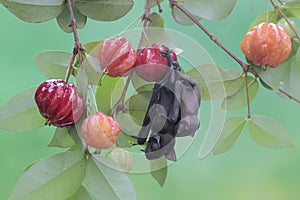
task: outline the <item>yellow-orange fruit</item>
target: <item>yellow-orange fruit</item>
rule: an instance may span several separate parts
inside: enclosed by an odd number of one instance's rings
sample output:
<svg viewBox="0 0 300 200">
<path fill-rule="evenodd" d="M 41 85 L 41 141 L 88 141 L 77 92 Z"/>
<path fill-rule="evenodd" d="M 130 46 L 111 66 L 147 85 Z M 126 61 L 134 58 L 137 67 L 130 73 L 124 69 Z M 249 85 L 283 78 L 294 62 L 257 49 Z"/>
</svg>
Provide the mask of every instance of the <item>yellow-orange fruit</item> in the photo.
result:
<svg viewBox="0 0 300 200">
<path fill-rule="evenodd" d="M 283 28 L 278 25 L 271 23 L 264 22 L 254 27 L 246 34 L 241 43 L 240 47 L 242 51 L 248 59 L 252 61 L 256 65 L 266 65 L 273 68 L 277 67 L 280 63 L 284 61 L 288 58 L 292 48 L 291 38 L 288 32 Z"/>
<path fill-rule="evenodd" d="M 120 131 L 120 127 L 118 122 L 111 117 L 104 114 L 100 112 L 97 113 L 89 116 L 83 121 L 81 128 L 82 136 L 88 145 L 95 148 L 106 149 L 111 147 L 115 142 Z"/>
</svg>

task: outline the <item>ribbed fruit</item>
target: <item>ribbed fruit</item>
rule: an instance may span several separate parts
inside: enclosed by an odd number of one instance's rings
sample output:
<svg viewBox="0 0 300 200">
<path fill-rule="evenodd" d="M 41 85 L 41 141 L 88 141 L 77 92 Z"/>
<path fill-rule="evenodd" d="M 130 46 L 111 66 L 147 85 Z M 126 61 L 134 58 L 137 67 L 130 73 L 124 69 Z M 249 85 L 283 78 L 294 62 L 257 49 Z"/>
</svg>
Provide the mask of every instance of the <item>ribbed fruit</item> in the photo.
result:
<svg viewBox="0 0 300 200">
<path fill-rule="evenodd" d="M 126 171 L 130 171 L 131 170 L 133 165 L 134 159 L 132 155 L 133 154 L 128 151 L 118 147 L 113 149 L 105 156 L 116 163 Z"/>
<path fill-rule="evenodd" d="M 111 147 L 115 142 L 120 131 L 120 127 L 118 122 L 111 117 L 99 112 L 96 113 L 87 117 L 83 122 L 81 128 L 82 136 L 85 140 L 87 144 L 88 145 L 95 148 L 106 149 Z"/>
<path fill-rule="evenodd" d="M 55 126 L 59 127 L 63 127 L 74 124 L 75 122 L 79 120 L 83 113 L 83 109 L 84 103 L 82 95 L 77 93 L 76 87 L 72 84 L 67 84 L 64 80 L 60 80 L 52 79 L 53 80 L 48 80 L 42 83 L 37 89 L 35 93 L 35 100 L 40 112 L 42 116 L 46 118 L 47 120 L 46 124 Z"/>
<path fill-rule="evenodd" d="M 103 41 L 100 45 L 97 54 L 98 59 L 100 63 L 100 65 L 103 70 L 107 70 L 107 74 L 112 77 L 119 77 L 117 76 L 123 77 L 128 75 L 130 71 L 134 66 L 137 57 L 136 53 L 131 44 L 128 40 L 122 37 L 117 37 L 115 38 L 109 38 Z"/>
<path fill-rule="evenodd" d="M 280 63 L 284 61 L 288 58 L 292 48 L 291 38 L 287 31 L 283 28 L 277 25 L 272 23 L 268 23 L 264 22 L 254 27 L 246 34 L 241 43 L 240 47 L 245 56 L 257 66 L 266 65 L 273 68 L 277 67 Z"/>
<path fill-rule="evenodd" d="M 152 45 L 139 50 L 137 56 L 135 67 L 137 74 L 142 78 L 147 81 L 157 81 L 163 78 L 168 68 L 168 61 L 167 57 L 163 56 L 160 51 L 166 51 L 166 49 L 160 44 L 154 44 Z M 174 61 L 177 61 L 177 57 L 175 53 L 171 49 L 170 53 Z"/>
</svg>

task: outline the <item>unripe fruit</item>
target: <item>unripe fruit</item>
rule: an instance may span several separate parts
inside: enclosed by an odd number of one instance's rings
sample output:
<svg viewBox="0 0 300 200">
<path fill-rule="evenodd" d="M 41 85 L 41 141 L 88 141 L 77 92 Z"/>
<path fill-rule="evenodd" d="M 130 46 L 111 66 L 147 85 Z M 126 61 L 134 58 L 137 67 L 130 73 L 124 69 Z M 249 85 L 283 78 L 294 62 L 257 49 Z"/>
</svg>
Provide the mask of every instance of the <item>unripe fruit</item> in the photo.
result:
<svg viewBox="0 0 300 200">
<path fill-rule="evenodd" d="M 167 57 L 163 56 L 160 51 L 166 51 L 166 49 L 160 44 L 154 44 L 152 45 L 139 50 L 137 56 L 135 67 L 137 74 L 142 78 L 147 81 L 157 81 L 163 78 L 168 68 L 168 61 Z M 177 57 L 175 53 L 171 49 L 170 53 L 174 61 L 177 61 Z"/>
<path fill-rule="evenodd" d="M 136 53 L 131 44 L 128 40 L 122 37 L 117 37 L 115 38 L 110 38 L 103 41 L 100 45 L 97 54 L 98 60 L 99 58 L 100 65 L 103 70 L 107 70 L 107 74 L 112 77 L 118 77 L 118 76 L 122 77 L 127 76 L 134 65 L 136 61 L 137 57 Z"/>
<path fill-rule="evenodd" d="M 57 80 L 54 79 L 43 82 L 37 89 L 35 93 L 35 100 L 41 114 L 41 115 L 47 119 L 47 125 L 53 125 L 59 127 L 63 127 L 74 124 L 75 122 L 79 120 L 83 113 L 83 109 L 84 103 L 82 95 L 77 93 L 76 88 L 73 84 L 68 84 L 63 80 Z"/>
<path fill-rule="evenodd" d="M 134 159 L 132 155 L 129 151 L 127 151 L 121 148 L 115 148 L 113 149 L 105 156 L 116 163 L 126 171 L 128 172 L 129 171 L 132 169 Z"/>
<path fill-rule="evenodd" d="M 277 67 L 280 63 L 284 61 L 288 58 L 292 48 L 291 38 L 287 31 L 281 27 L 277 25 L 272 23 L 268 23 L 264 22 L 252 28 L 245 36 L 240 45 L 242 51 L 248 59 L 256 65 L 260 66 L 262 65 L 266 65 L 273 68 Z"/>
<path fill-rule="evenodd" d="M 120 131 L 120 127 L 118 122 L 111 117 L 99 112 L 96 113 L 87 117 L 83 122 L 81 128 L 82 136 L 88 145 L 95 148 L 106 149 L 111 147 L 115 142 Z"/>
</svg>

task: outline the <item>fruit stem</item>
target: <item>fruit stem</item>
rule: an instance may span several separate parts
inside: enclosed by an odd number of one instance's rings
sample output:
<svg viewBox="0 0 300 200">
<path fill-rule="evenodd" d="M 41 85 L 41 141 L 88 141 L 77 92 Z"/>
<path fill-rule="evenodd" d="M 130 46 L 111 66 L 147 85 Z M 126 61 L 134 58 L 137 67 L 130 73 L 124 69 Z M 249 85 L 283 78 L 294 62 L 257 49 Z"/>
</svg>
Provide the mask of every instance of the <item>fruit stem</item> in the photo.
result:
<svg viewBox="0 0 300 200">
<path fill-rule="evenodd" d="M 283 89 L 279 87 L 278 90 L 280 92 L 289 98 L 300 104 L 300 100 L 296 98 L 287 92 L 283 90 Z"/>
<path fill-rule="evenodd" d="M 246 91 L 247 104 L 248 114 L 247 116 L 249 120 L 251 117 L 251 111 L 250 102 L 249 87 L 248 73 L 246 71 L 245 73 L 245 77 Z"/>
<path fill-rule="evenodd" d="M 173 9 L 174 6 L 178 8 L 181 12 L 196 24 L 208 37 L 222 49 L 232 58 L 242 67 L 245 72 L 249 72 L 253 74 L 256 77 L 258 77 L 258 74 L 251 68 L 249 64 L 246 63 L 241 60 L 225 47 L 218 39 L 201 24 L 197 19 L 182 6 L 175 0 L 169 0 L 170 5 Z"/>
<path fill-rule="evenodd" d="M 269 2 L 270 1 L 266 0 L 266 22 L 269 22 Z"/>
<path fill-rule="evenodd" d="M 159 13 L 162 13 L 163 11 L 160 4 L 159 0 L 156 0 L 156 3 L 158 7 L 159 11 Z"/>
<path fill-rule="evenodd" d="M 281 16 L 281 17 L 285 19 L 285 20 L 288 24 L 292 30 L 295 34 L 298 39 L 300 39 L 300 36 L 293 26 L 290 21 L 283 12 L 281 8 L 273 1 L 275 0 L 270 0 L 271 4 L 273 5 L 274 9 L 278 10 L 277 11 Z M 281 1 L 280 3 L 283 5 Z"/>
</svg>

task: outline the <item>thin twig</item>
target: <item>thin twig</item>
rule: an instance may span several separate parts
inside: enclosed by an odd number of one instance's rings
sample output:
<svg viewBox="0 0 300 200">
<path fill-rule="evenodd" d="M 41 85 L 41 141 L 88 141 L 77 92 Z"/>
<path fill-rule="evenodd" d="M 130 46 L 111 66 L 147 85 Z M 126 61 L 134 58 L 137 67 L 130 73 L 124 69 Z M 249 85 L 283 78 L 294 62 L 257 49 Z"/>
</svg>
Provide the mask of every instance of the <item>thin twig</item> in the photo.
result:
<svg viewBox="0 0 300 200">
<path fill-rule="evenodd" d="M 298 39 L 300 39 L 300 36 L 293 26 L 290 21 L 283 12 L 281 8 L 273 1 L 275 0 L 270 0 L 270 1 L 273 6 L 281 16 L 281 17 L 285 19 L 285 20 L 288 24 L 292 30 L 295 34 Z"/>
<path fill-rule="evenodd" d="M 170 2 L 171 7 L 176 7 L 185 15 L 197 25 L 209 38 L 221 48 L 232 58 L 242 67 L 245 72 L 249 72 L 253 74 L 256 77 L 258 77 L 258 74 L 251 68 L 249 64 L 246 63 L 241 60 L 225 47 L 218 39 L 201 24 L 198 20 L 175 0 L 169 0 Z"/>
<path fill-rule="evenodd" d="M 73 55 L 71 59 L 70 64 L 71 65 L 73 64 L 76 56 L 77 54 L 79 57 L 79 61 L 81 65 L 83 71 L 85 71 L 85 68 L 83 58 L 83 52 L 84 50 L 79 40 L 78 34 L 77 31 L 77 26 L 76 21 L 73 10 L 72 5 L 72 0 L 67 0 L 67 3 L 70 15 L 70 26 L 72 29 L 73 34 L 74 38 L 74 42 L 75 42 L 73 50 Z M 71 73 L 69 69 L 66 75 L 65 81 L 66 80 L 67 82 Z M 73 59 L 73 63 L 72 61 Z"/>
<path fill-rule="evenodd" d="M 65 76 L 65 79 L 64 79 L 66 83 L 67 83 L 71 74 L 73 70 L 73 65 L 75 61 L 76 55 L 75 51 L 74 53 L 73 51 L 72 57 L 71 57 L 69 65 Z"/>
<path fill-rule="evenodd" d="M 246 91 L 247 105 L 247 110 L 248 108 L 247 112 L 248 110 L 248 116 L 247 116 L 249 120 L 251 117 L 251 112 L 250 101 L 249 86 L 248 74 L 246 71 L 245 76 Z"/>
<path fill-rule="evenodd" d="M 283 88 L 278 88 L 279 92 L 280 92 L 289 98 L 300 104 L 300 100 L 296 98 L 287 92 L 282 89 Z"/>
<path fill-rule="evenodd" d="M 159 13 L 162 13 L 163 11 L 161 7 L 160 2 L 159 0 L 156 0 L 156 3 L 159 9 Z"/>
<path fill-rule="evenodd" d="M 266 0 L 266 22 L 269 22 L 269 5 L 268 4 L 269 0 Z"/>
</svg>

